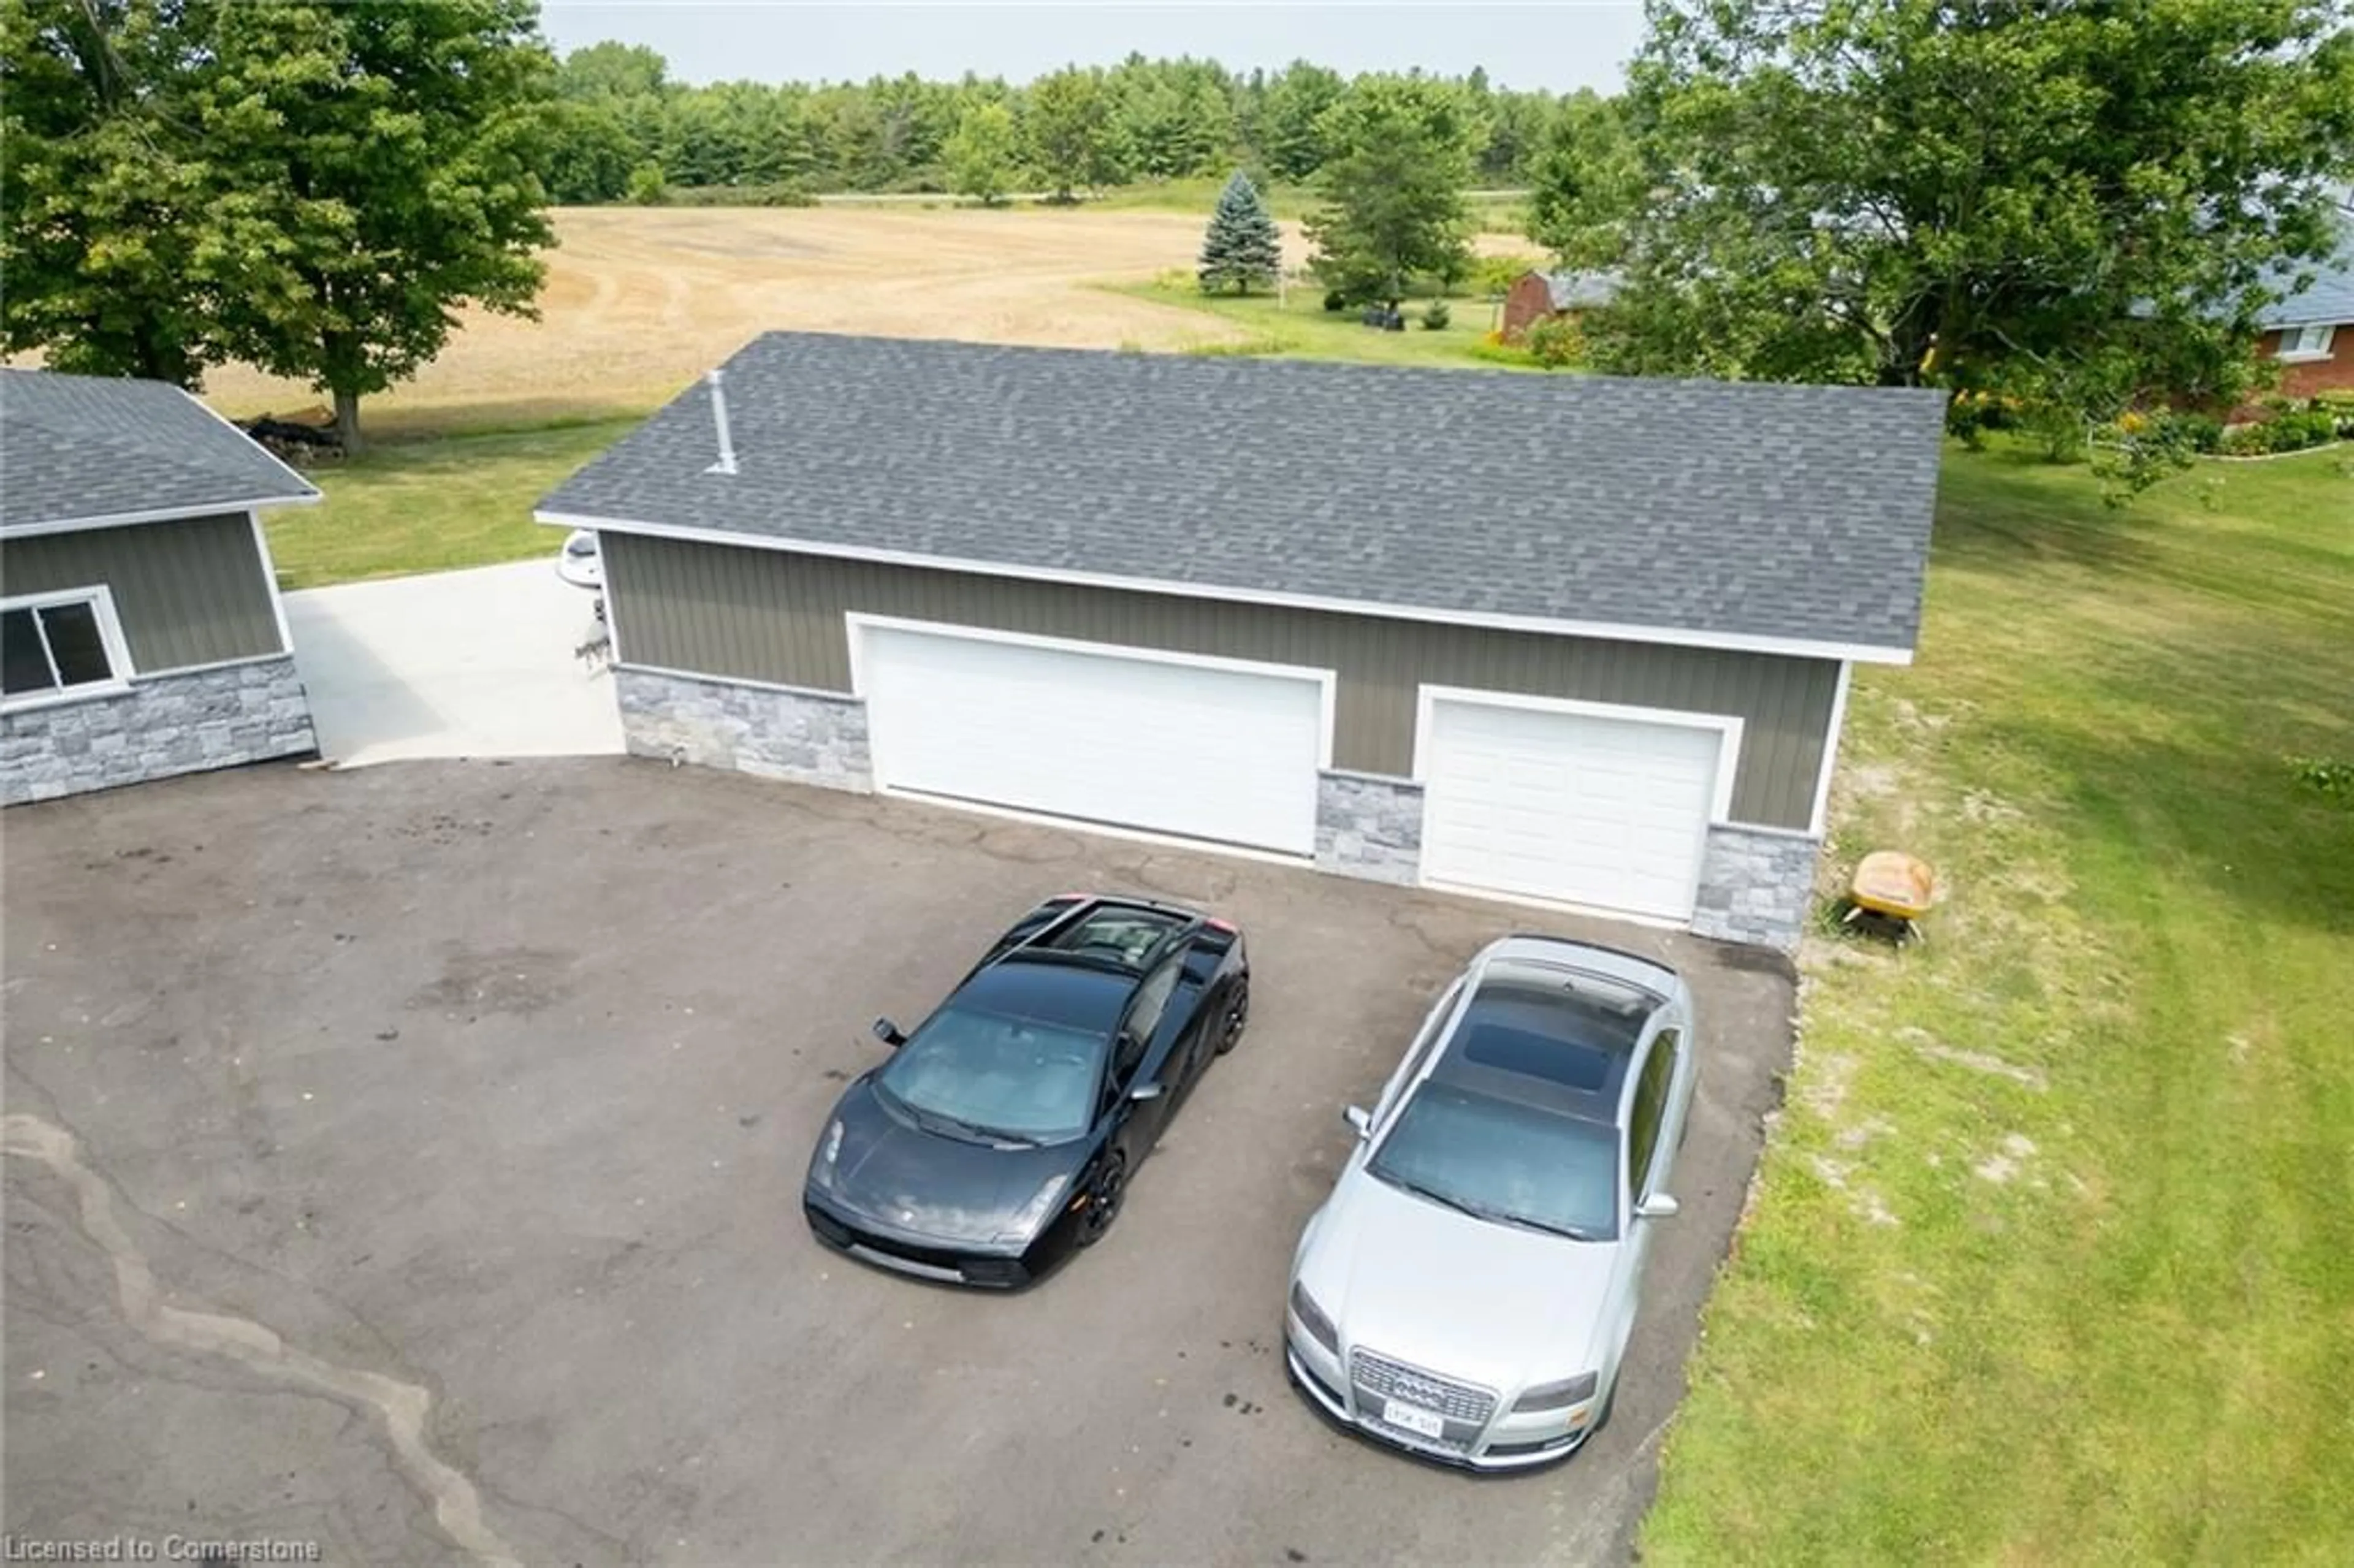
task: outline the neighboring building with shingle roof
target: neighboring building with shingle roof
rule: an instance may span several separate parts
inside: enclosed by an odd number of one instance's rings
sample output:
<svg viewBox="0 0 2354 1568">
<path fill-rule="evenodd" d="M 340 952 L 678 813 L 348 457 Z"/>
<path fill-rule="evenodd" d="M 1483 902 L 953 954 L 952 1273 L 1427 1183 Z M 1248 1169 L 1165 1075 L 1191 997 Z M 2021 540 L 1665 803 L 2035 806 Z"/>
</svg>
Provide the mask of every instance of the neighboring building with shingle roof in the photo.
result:
<svg viewBox="0 0 2354 1568">
<path fill-rule="evenodd" d="M 318 490 L 188 394 L 164 383 L 0 369 L 0 651 L 5 694 L 0 695 L 0 801 L 11 805 L 212 768 L 314 752 L 315 738 L 258 514 L 266 507 L 317 502 Z"/>
<path fill-rule="evenodd" d="M 2295 398 L 2311 397 L 2327 390 L 2354 388 L 2354 192 L 2349 192 L 2341 208 L 2338 248 L 2322 261 L 2279 269 L 2266 284 L 2285 296 L 2257 313 L 2256 323 L 2264 333 L 2259 352 L 2281 363 L 2281 392 Z"/>
<path fill-rule="evenodd" d="M 1918 630 L 1945 401 L 1937 391 L 1560 377 L 769 334 L 546 496 L 540 519 L 600 536 L 619 697 L 633 751 L 852 789 L 908 793 L 1291 857 L 1337 871 L 1606 909 L 1787 946 L 1804 914 L 1850 664 L 1908 662 Z"/>
<path fill-rule="evenodd" d="M 1532 270 L 1516 279 L 1505 296 L 1499 329 L 1507 339 L 1518 341 L 1534 323 L 1551 316 L 1570 315 L 1612 302 L 1623 285 L 1623 275 L 1614 270 Z"/>
</svg>

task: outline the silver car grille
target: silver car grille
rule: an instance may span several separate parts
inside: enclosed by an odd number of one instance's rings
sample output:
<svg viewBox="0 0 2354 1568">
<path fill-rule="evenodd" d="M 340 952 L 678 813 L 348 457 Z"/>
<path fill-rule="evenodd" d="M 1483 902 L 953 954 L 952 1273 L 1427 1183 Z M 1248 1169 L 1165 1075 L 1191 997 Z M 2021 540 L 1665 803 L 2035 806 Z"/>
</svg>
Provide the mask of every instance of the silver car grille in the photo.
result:
<svg viewBox="0 0 2354 1568">
<path fill-rule="evenodd" d="M 1369 1351 L 1355 1348 L 1351 1356 L 1352 1378 L 1361 1390 L 1382 1398 L 1394 1398 L 1441 1413 L 1449 1422 L 1483 1428 L 1493 1414 L 1498 1397 L 1490 1391 L 1436 1374 Z"/>
</svg>

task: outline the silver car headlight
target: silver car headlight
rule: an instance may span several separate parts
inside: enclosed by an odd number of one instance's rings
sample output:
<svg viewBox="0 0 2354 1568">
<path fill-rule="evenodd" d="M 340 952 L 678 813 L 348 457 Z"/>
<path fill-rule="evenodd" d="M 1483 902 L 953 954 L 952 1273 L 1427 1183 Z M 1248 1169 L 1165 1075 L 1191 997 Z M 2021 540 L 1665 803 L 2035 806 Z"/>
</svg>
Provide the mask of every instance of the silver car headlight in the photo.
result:
<svg viewBox="0 0 2354 1568">
<path fill-rule="evenodd" d="M 1339 1355 L 1340 1344 L 1336 1326 L 1306 1289 L 1303 1283 L 1294 1281 L 1289 1296 L 1290 1308 L 1307 1332 L 1330 1353 Z"/>
<path fill-rule="evenodd" d="M 822 1143 L 817 1160 L 813 1163 L 811 1174 L 811 1181 L 821 1187 L 832 1188 L 835 1166 L 844 1135 L 843 1122 L 837 1118 L 831 1125 Z"/>
<path fill-rule="evenodd" d="M 1066 1173 L 1057 1173 L 1049 1179 L 1006 1228 L 1000 1232 L 996 1239 L 1001 1242 L 1027 1241 L 1043 1225 L 1069 1184 L 1069 1176 Z"/>
<path fill-rule="evenodd" d="M 1524 1392 L 1514 1404 L 1515 1414 L 1528 1414 L 1568 1408 L 1593 1399 L 1598 1384 L 1598 1372 L 1589 1372 L 1577 1376 L 1534 1386 Z"/>
</svg>

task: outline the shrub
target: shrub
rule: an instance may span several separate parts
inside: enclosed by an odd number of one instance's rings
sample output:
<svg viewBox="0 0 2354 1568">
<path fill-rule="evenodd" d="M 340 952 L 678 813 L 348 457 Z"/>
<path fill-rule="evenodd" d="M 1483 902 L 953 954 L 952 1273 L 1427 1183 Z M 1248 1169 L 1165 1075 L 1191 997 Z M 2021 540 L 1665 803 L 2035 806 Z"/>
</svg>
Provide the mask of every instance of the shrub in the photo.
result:
<svg viewBox="0 0 2354 1568">
<path fill-rule="evenodd" d="M 1421 313 L 1422 325 L 1427 330 L 1442 330 L 1447 327 L 1451 319 L 1449 308 L 1444 300 L 1434 300 L 1428 303 Z"/>
<path fill-rule="evenodd" d="M 1491 364 L 1514 367 L 1529 367 L 1532 363 L 1531 356 L 1520 346 L 1501 341 L 1496 334 L 1484 334 L 1468 350 L 1473 358 Z"/>
<path fill-rule="evenodd" d="M 2331 443 L 2354 426 L 2354 420 L 2346 419 L 2317 400 L 2303 408 L 2291 405 L 2265 419 L 2237 427 L 2222 434 L 2218 450 L 2229 456 L 2253 456 L 2293 452 Z"/>
<path fill-rule="evenodd" d="M 659 166 L 652 164 L 643 164 L 631 170 L 627 181 L 626 198 L 631 204 L 643 206 L 661 205 L 667 199 L 667 191 L 663 172 Z"/>
<path fill-rule="evenodd" d="M 1582 361 L 1585 355 L 1584 334 L 1574 318 L 1567 316 L 1547 316 L 1532 324 L 1523 336 L 1524 346 L 1532 359 L 1548 370 L 1567 367 Z"/>
<path fill-rule="evenodd" d="M 1349 309 L 1350 301 L 1343 291 L 1336 288 L 1328 290 L 1322 299 L 1322 309 L 1331 313 L 1339 313 Z"/>
<path fill-rule="evenodd" d="M 693 187 L 670 187 L 663 199 L 674 205 L 701 207 L 767 207 L 815 206 L 814 197 L 797 183 L 782 182 L 779 183 Z"/>
<path fill-rule="evenodd" d="M 2339 804 L 2354 809 L 2354 764 L 2335 758 L 2289 758 L 2289 764 L 2298 783 Z"/>
<path fill-rule="evenodd" d="M 2221 419 L 2212 415 L 2194 412 L 2179 414 L 2172 416 L 2190 449 L 2199 453 L 2212 453 L 2218 450 L 2223 434 Z"/>
</svg>

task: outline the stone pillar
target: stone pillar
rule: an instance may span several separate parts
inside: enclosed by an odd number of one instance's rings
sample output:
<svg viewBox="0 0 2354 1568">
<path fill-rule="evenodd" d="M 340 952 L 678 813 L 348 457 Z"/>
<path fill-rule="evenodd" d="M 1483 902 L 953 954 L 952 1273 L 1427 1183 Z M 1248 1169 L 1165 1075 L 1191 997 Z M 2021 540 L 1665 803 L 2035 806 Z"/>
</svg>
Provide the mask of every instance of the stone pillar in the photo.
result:
<svg viewBox="0 0 2354 1568">
<path fill-rule="evenodd" d="M 629 753 L 734 770 L 754 775 L 860 792 L 872 791 L 873 778 L 865 704 L 854 696 L 650 672 L 623 665 L 612 672 Z"/>
<path fill-rule="evenodd" d="M 44 704 L 0 714 L 0 803 L 12 805 L 262 760 L 315 754 L 317 747 L 305 693 L 291 655 L 181 673 L 167 672 L 136 678 L 127 690 L 101 696 Z"/>
<path fill-rule="evenodd" d="M 1322 871 L 1411 886 L 1418 881 L 1424 816 L 1424 786 L 1411 780 L 1388 776 L 1326 769 L 1319 774 L 1316 848 L 1316 865 Z"/>
<path fill-rule="evenodd" d="M 1722 824 L 1709 828 L 1691 929 L 1700 936 L 1793 951 L 1797 948 L 1810 910 L 1819 842 L 1809 834 L 1787 830 Z"/>
</svg>

